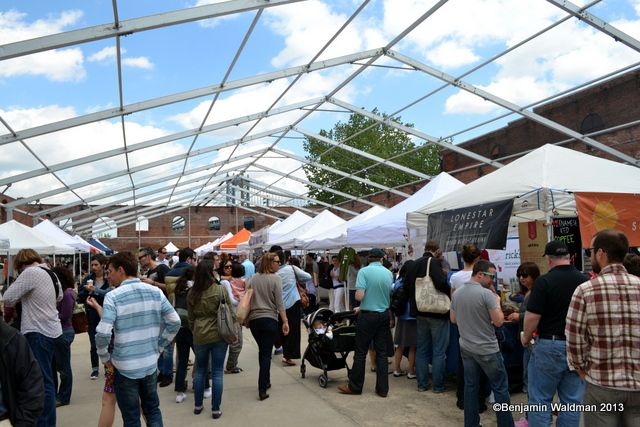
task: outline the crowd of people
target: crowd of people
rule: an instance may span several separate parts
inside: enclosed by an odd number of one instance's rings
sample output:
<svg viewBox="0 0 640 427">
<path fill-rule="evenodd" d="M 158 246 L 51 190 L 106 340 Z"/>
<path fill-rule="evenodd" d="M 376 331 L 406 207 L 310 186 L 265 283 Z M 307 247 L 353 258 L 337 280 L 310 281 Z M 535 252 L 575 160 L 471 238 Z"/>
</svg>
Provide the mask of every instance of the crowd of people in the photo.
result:
<svg viewBox="0 0 640 427">
<path fill-rule="evenodd" d="M 329 259 L 310 253 L 301 260 L 276 245 L 252 263 L 249 253 L 232 254 L 210 252 L 199 258 L 191 248 L 180 248 L 177 260 L 169 263 L 164 249 L 141 248 L 137 253 L 121 252 L 109 257 L 93 256 L 90 271 L 78 284 L 67 268 L 46 266 L 37 251 L 22 249 L 13 260 L 18 276 L 4 294 L 4 321 L 0 321 L 0 417 L 16 425 L 56 426 L 56 407 L 71 404 L 73 377 L 70 349 L 75 335 L 71 320 L 77 303 L 84 304 L 89 333 L 89 379 L 96 380 L 105 374 L 99 427 L 112 426 L 118 405 L 125 426 L 141 426 L 141 414 L 148 426 L 163 425 L 157 388 L 174 384 L 177 404 L 188 400 L 188 368 L 192 364 L 193 414 L 203 413 L 205 399 L 210 399 L 212 419 L 221 418 L 224 375 L 244 372 L 238 364 L 243 342 L 242 327 L 248 328 L 258 347 L 257 398 L 262 401 L 270 397 L 272 355 L 280 354 L 283 368 L 297 366 L 301 357 L 302 318 L 319 307 L 318 287 L 328 289 L 331 313 L 355 310 L 357 316 L 353 360 L 347 382 L 338 386 L 339 393 L 355 395 L 363 393 L 367 359 L 375 378 L 375 393 L 384 399 L 390 392 L 388 375 L 416 380 L 417 392 L 447 393 L 447 358 L 451 335 L 459 338 L 457 378 L 457 405 L 464 410 L 464 426 L 478 426 L 490 393 L 499 426 L 549 426 L 556 414 L 558 426 L 578 426 L 582 415 L 585 425 L 640 426 L 640 342 L 640 257 L 630 254 L 626 235 L 616 230 L 603 230 L 594 236 L 590 249 L 592 276 L 584 275 L 572 265 L 566 244 L 555 240 L 546 245 L 544 255 L 549 271 L 542 275 L 537 263 L 525 262 L 516 270 L 520 287 L 505 299 L 496 286 L 497 268 L 477 246 L 468 243 L 459 249 L 465 266 L 457 272 L 450 271 L 435 240 L 427 242 L 423 256 L 399 265 L 383 249 L 368 250 L 366 267 L 357 253 L 348 247 Z M 501 350 L 500 329 L 506 321 L 518 325 L 523 353 L 523 391 L 529 395 L 524 418 L 513 421 L 508 374 Z M 232 333 L 222 329 L 220 310 L 231 306 Z M 242 319 L 236 318 L 235 308 L 244 304 L 251 308 Z M 403 371 L 403 357 L 409 361 Z"/>
</svg>

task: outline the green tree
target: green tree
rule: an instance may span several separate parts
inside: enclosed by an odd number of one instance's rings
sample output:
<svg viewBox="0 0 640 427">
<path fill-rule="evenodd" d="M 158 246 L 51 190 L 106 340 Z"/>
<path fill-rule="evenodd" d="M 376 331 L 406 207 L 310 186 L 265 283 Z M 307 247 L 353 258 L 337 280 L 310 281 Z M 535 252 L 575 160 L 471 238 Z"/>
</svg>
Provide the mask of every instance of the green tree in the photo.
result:
<svg viewBox="0 0 640 427">
<path fill-rule="evenodd" d="M 433 144 L 407 154 L 402 154 L 417 147 L 404 132 L 353 112 L 346 123 L 337 122 L 331 130 L 320 130 L 319 135 L 339 142 L 356 135 L 344 144 L 386 159 L 394 158 L 390 161 L 429 175 L 434 175 L 440 172 L 439 147 Z M 416 176 L 376 162 L 313 138 L 305 138 L 304 145 L 307 159 L 380 184 L 392 188 L 418 180 Z M 350 179 L 311 165 L 304 165 L 303 168 L 309 180 L 314 183 L 325 186 L 356 196 L 364 196 L 380 190 L 378 188 Z M 317 188 L 310 188 L 310 196 L 324 202 L 335 204 L 346 201 L 345 197 Z M 402 123 L 397 116 L 392 120 L 413 128 L 412 124 Z"/>
</svg>

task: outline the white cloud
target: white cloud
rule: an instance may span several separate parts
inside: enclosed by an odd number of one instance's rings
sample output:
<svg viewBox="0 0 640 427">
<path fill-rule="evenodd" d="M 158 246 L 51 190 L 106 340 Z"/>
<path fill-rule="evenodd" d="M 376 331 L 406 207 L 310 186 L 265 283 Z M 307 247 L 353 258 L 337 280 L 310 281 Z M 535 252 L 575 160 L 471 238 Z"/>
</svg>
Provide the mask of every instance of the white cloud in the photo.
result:
<svg viewBox="0 0 640 427">
<path fill-rule="evenodd" d="M 285 46 L 272 61 L 272 66 L 281 67 L 291 64 L 303 64 L 310 61 L 349 17 L 333 11 L 328 2 L 324 3 L 318 0 L 311 0 L 286 6 L 267 9 L 265 21 L 271 30 L 284 38 Z M 383 38 L 379 31 L 375 31 L 375 26 L 370 26 L 365 22 L 356 20 L 349 25 L 319 58 L 329 58 L 353 53 L 371 48 L 371 43 L 376 43 L 375 47 L 379 47 Z"/>
<path fill-rule="evenodd" d="M 456 76 L 461 68 L 465 69 L 479 61 L 518 43 L 566 15 L 563 11 L 549 3 L 532 0 L 511 1 L 507 0 L 495 0 L 473 1 L 462 0 L 448 2 L 412 32 L 396 49 L 424 59 L 435 67 Z M 523 106 L 640 60 L 640 55 L 597 30 L 572 18 L 559 26 L 501 58 L 492 65 L 496 70 L 486 83 L 476 85 L 486 90 Z M 417 18 L 417 11 L 423 12 L 435 4 L 435 0 L 385 0 L 383 28 L 387 34 L 396 34 Z M 498 107 L 475 96 L 460 91 L 447 99 L 444 110 L 448 113 L 486 113 Z M 618 20 L 610 23 L 637 38 L 640 31 L 640 20 Z M 475 74 L 465 79 L 473 82 Z M 634 0 L 635 7 L 640 1 Z"/>
<path fill-rule="evenodd" d="M 89 62 L 100 62 L 108 60 L 113 60 L 116 58 L 117 50 L 115 46 L 108 46 L 89 56 L 88 59 Z M 122 54 L 126 52 L 125 49 L 121 49 Z"/>
<path fill-rule="evenodd" d="M 139 57 L 131 57 L 123 58 L 122 63 L 125 66 L 149 70 L 154 68 L 154 65 L 147 57 L 141 56 Z"/>
<path fill-rule="evenodd" d="M 90 155 L 116 148 L 122 148 L 122 130 L 120 120 L 97 122 L 26 140 L 29 147 L 49 165 Z M 78 116 L 74 108 L 50 105 L 37 108 L 0 110 L 0 116 L 4 118 L 17 129 L 23 129 Z M 111 158 L 63 170 L 57 173 L 68 183 L 73 183 L 125 169 L 124 155 Z M 0 176 L 5 177 L 43 167 L 17 143 L 4 147 L 4 155 L 0 163 Z M 170 157 L 185 152 L 184 146 L 176 141 L 133 152 L 129 156 L 130 165 L 134 166 Z M 36 178 L 16 183 L 9 189 L 9 195 L 18 195 L 22 196 L 39 193 L 46 189 L 58 188 L 62 185 L 50 175 L 44 175 Z M 128 143 L 133 144 L 170 133 L 158 127 L 143 125 L 127 119 L 126 126 Z M 136 174 L 137 179 L 153 179 L 171 169 L 172 164 L 167 164 L 159 167 Z M 92 194 L 115 188 L 114 179 L 96 184 L 89 189 L 84 189 Z M 57 201 L 75 200 L 75 196 L 67 194 L 62 197 L 56 197 Z"/>
<path fill-rule="evenodd" d="M 115 61 L 117 54 L 116 46 L 108 46 L 93 54 L 87 59 L 91 62 L 99 62 L 110 63 Z M 142 56 L 137 57 L 122 57 L 122 65 L 125 66 L 149 70 L 154 68 L 154 65 L 148 57 Z M 127 52 L 125 48 L 121 48 L 121 55 L 123 55 Z"/>
<path fill-rule="evenodd" d="M 0 77 L 12 77 L 22 75 L 41 75 L 52 81 L 80 81 L 86 77 L 86 72 L 83 66 L 83 52 L 78 48 L 52 50 L 11 59 L 0 62 Z M 0 45 L 39 37 L 64 31 L 70 26 L 76 23 L 83 15 L 81 11 L 74 10 L 62 12 L 59 16 L 34 21 L 29 23 L 25 19 L 27 14 L 11 10 L 6 12 L 0 12 Z"/>
</svg>

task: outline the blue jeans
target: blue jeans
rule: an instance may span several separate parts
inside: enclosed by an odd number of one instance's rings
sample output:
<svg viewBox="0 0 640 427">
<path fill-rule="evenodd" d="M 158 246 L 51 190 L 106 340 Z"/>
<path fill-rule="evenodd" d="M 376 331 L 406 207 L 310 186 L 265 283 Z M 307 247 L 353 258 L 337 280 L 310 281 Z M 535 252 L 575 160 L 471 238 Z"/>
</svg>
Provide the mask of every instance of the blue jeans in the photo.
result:
<svg viewBox="0 0 640 427">
<path fill-rule="evenodd" d="M 163 351 L 158 360 L 158 368 L 161 375 L 167 378 L 173 379 L 173 363 L 174 343 L 172 342 L 163 349 Z"/>
<path fill-rule="evenodd" d="M 203 407 L 204 386 L 207 379 L 208 373 L 207 368 L 209 360 L 211 361 L 212 379 L 212 411 L 219 411 L 221 403 L 223 390 L 223 385 L 224 363 L 228 345 L 225 341 L 222 340 L 217 342 L 200 345 L 194 345 L 194 349 L 197 367 L 195 381 L 195 407 Z"/>
<path fill-rule="evenodd" d="M 534 347 L 528 366 L 528 389 L 530 405 L 546 405 L 546 411 L 530 411 L 528 415 L 529 425 L 533 427 L 550 425 L 552 421 L 551 403 L 557 390 L 561 404 L 582 403 L 584 388 L 584 383 L 576 372 L 568 370 L 566 351 L 566 341 L 538 339 Z M 568 412 L 563 411 L 558 414 L 556 425 L 560 427 L 579 426 L 580 411 Z"/>
<path fill-rule="evenodd" d="M 73 375 L 71 365 L 71 345 L 75 337 L 75 333 L 73 329 L 64 330 L 62 335 L 54 340 L 54 362 L 55 366 L 54 377 L 54 383 L 58 383 L 56 382 L 58 372 L 60 376 L 59 388 L 57 386 L 57 400 L 63 403 L 69 403 L 72 391 L 73 379 Z"/>
<path fill-rule="evenodd" d="M 92 371 L 98 371 L 100 366 L 97 351 L 96 343 L 95 339 L 97 326 L 100 322 L 100 318 L 93 309 L 90 310 L 95 312 L 91 314 L 87 311 L 88 325 L 88 333 L 90 344 L 90 358 L 92 369 Z"/>
<path fill-rule="evenodd" d="M 259 371 L 258 382 L 258 390 L 265 393 L 270 382 L 271 351 L 276 341 L 277 336 L 279 336 L 278 326 L 278 322 L 274 319 L 264 317 L 255 319 L 250 321 L 250 330 L 258 346 Z"/>
<path fill-rule="evenodd" d="M 43 375 L 45 396 L 44 409 L 37 423 L 37 427 L 56 427 L 56 392 L 53 379 L 53 363 L 54 345 L 55 339 L 46 336 L 36 332 L 30 332 L 25 335 L 32 352 L 39 365 Z"/>
<path fill-rule="evenodd" d="M 371 343 L 373 342 L 373 347 L 376 352 L 376 392 L 383 394 L 387 394 L 389 389 L 388 378 L 388 370 L 387 357 L 392 355 L 387 353 L 387 343 L 390 341 L 389 314 L 388 310 L 384 312 L 360 312 L 357 319 L 356 327 L 354 361 L 349 377 L 349 388 L 356 393 L 361 393 L 364 384 L 365 376 L 365 369 L 366 357 Z"/>
<path fill-rule="evenodd" d="M 155 373 L 139 379 L 131 379 L 124 376 L 116 369 L 114 380 L 114 386 L 116 399 L 123 418 L 123 425 L 126 427 L 141 427 L 140 412 L 141 407 L 146 420 L 146 427 L 163 427 L 162 416 L 159 405 L 159 398 L 157 392 L 157 376 Z"/>
<path fill-rule="evenodd" d="M 461 353 L 464 370 L 464 378 L 465 382 L 464 391 L 465 402 L 464 409 L 464 427 L 478 427 L 480 420 L 477 395 L 478 396 L 480 381 L 480 373 L 484 372 L 488 379 L 491 388 L 494 394 L 495 402 L 497 404 L 503 403 L 510 404 L 510 399 L 507 375 L 502 356 L 500 352 L 484 355 L 480 355 L 461 349 Z M 498 427 L 513 427 L 514 423 L 511 411 L 496 411 L 497 423 Z"/>
<path fill-rule="evenodd" d="M 188 365 L 188 359 L 190 350 L 193 349 L 193 336 L 191 331 L 185 327 L 181 327 L 175 339 L 175 343 L 177 356 L 177 364 L 174 390 L 177 392 L 187 392 L 186 381 L 186 376 Z"/>
<path fill-rule="evenodd" d="M 446 353 L 449 343 L 449 319 L 443 319 L 417 316 L 417 342 L 416 363 L 417 385 L 419 389 L 428 389 L 429 365 L 429 360 L 432 363 L 433 391 L 445 391 L 444 381 L 446 366 Z"/>
</svg>

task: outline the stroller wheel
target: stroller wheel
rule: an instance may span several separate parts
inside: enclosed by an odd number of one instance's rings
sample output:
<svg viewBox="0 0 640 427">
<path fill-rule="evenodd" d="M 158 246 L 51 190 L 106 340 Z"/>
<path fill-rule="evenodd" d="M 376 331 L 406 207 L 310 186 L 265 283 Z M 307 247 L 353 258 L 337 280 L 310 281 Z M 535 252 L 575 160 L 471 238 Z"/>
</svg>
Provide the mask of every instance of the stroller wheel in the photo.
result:
<svg viewBox="0 0 640 427">
<path fill-rule="evenodd" d="M 300 367 L 301 378 L 305 378 L 306 368 L 306 367 L 303 363 Z"/>
<path fill-rule="evenodd" d="M 328 379 L 327 375 L 323 374 L 321 374 L 318 378 L 318 382 L 320 386 L 320 387 L 325 388 L 327 387 Z"/>
</svg>

